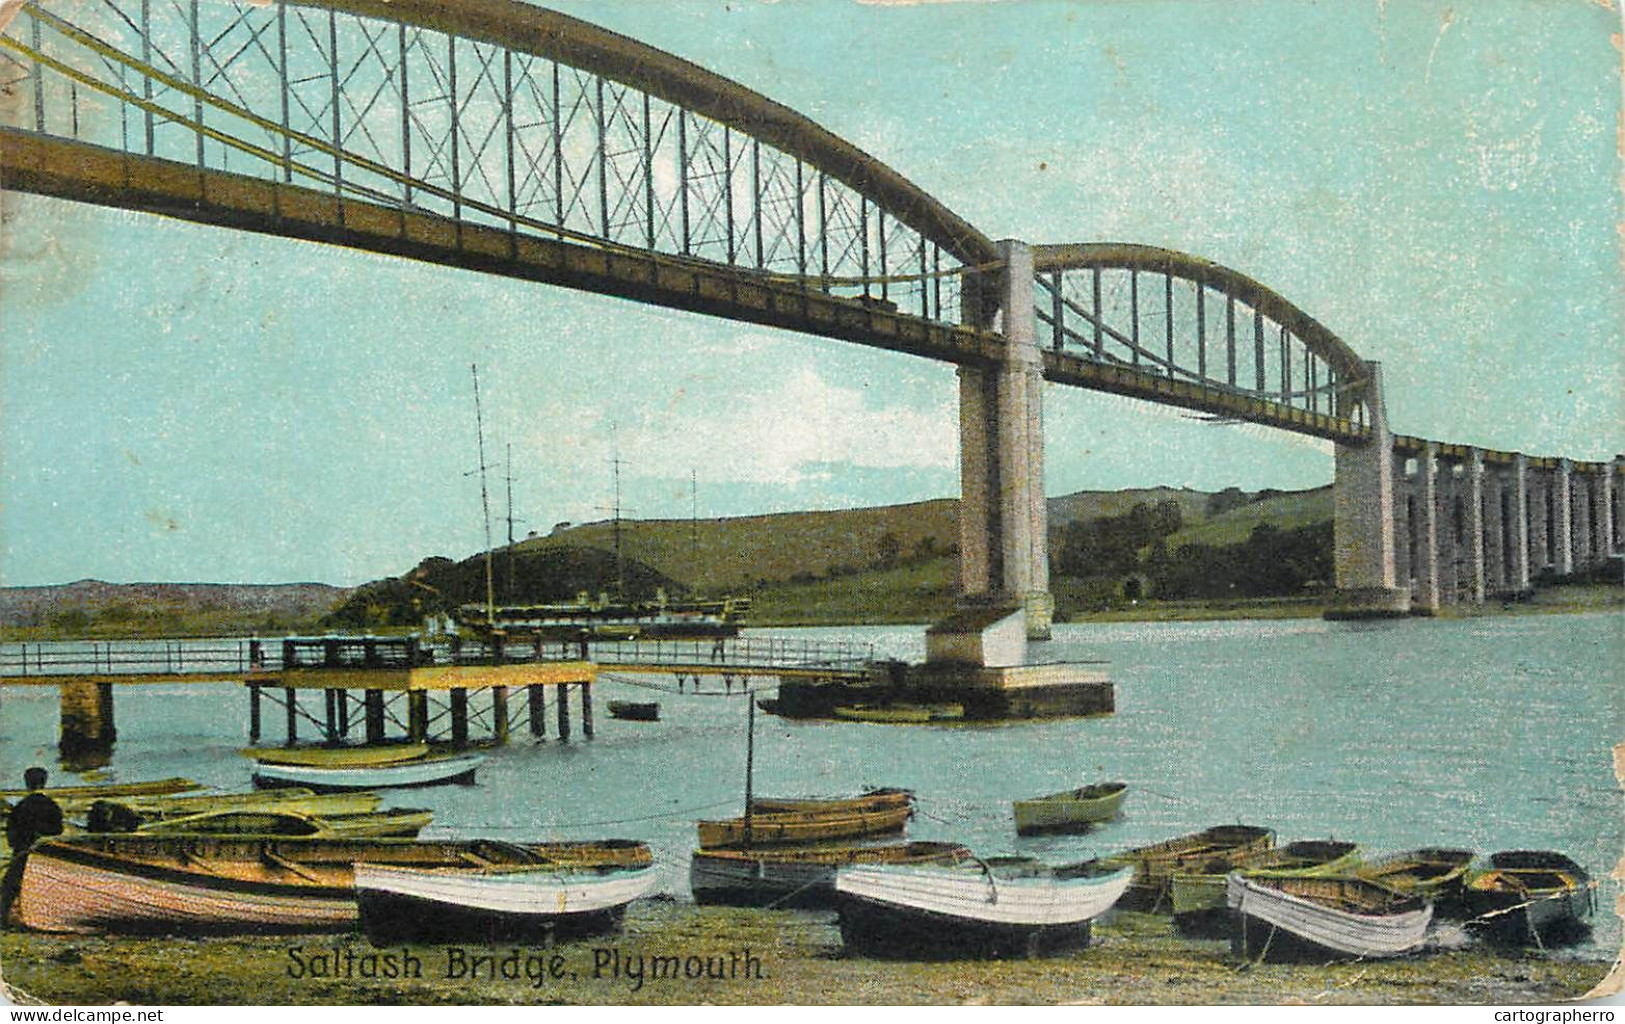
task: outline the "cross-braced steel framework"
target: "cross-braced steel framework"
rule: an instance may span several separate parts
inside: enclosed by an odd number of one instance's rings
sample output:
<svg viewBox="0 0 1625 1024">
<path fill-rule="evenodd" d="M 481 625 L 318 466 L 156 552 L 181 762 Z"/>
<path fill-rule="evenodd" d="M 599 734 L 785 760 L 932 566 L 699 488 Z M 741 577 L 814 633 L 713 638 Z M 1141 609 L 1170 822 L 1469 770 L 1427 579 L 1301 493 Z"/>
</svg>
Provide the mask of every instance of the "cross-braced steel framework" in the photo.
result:
<svg viewBox="0 0 1625 1024">
<path fill-rule="evenodd" d="M 973 365 L 996 362 L 999 344 L 960 303 L 964 283 L 1000 272 L 994 243 L 884 164 L 768 99 L 677 58 L 557 13 L 503 0 L 276 0 L 13 0 L 0 45 L 4 108 L 0 170 L 8 187 L 388 252 L 583 288 Z M 1234 272 L 1177 252 L 1088 244 L 1035 249 L 1037 318 L 1050 380 L 1141 397 L 1349 442 L 1364 439 L 1363 365 L 1339 339 L 1276 294 Z"/>
</svg>

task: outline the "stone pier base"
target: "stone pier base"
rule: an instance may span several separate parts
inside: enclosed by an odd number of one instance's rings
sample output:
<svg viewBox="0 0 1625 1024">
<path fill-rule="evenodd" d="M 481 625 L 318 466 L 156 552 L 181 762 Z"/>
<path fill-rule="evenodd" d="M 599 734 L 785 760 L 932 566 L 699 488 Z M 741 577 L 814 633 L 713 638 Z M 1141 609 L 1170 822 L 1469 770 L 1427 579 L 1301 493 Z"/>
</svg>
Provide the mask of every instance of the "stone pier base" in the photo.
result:
<svg viewBox="0 0 1625 1024">
<path fill-rule="evenodd" d="M 957 704 L 964 708 L 964 720 L 978 722 L 1111 714 L 1115 708 L 1115 689 L 1104 670 L 1096 666 L 1066 663 L 995 668 L 943 663 L 911 665 L 878 662 L 864 680 L 839 682 L 781 678 L 777 700 L 762 703 L 766 710 L 789 718 L 832 718 L 840 706 L 909 704 L 930 705 Z"/>
<path fill-rule="evenodd" d="M 1340 588 L 1335 590 L 1323 616 L 1326 620 L 1349 620 L 1405 617 L 1413 613 L 1409 592 L 1399 588 L 1368 587 L 1364 588 Z M 1420 614 L 1432 614 L 1425 611 Z"/>
</svg>

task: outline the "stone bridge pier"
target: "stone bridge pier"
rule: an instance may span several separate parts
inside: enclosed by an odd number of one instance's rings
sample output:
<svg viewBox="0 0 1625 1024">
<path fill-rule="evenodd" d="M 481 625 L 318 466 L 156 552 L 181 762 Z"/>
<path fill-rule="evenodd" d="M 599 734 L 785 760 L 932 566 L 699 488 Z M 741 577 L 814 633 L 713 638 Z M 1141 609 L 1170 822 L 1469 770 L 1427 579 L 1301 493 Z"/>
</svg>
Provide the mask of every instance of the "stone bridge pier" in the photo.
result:
<svg viewBox="0 0 1625 1024">
<path fill-rule="evenodd" d="M 1400 586 L 1396 514 L 1405 515 L 1405 504 L 1396 501 L 1394 439 L 1387 422 L 1383 401 L 1381 367 L 1377 362 L 1367 362 L 1368 380 L 1365 395 L 1370 437 L 1364 444 L 1336 444 L 1333 492 L 1334 508 L 1334 560 L 1336 589 L 1324 617 L 1342 619 L 1404 616 L 1410 610 L 1410 590 Z"/>
<path fill-rule="evenodd" d="M 1004 350 L 995 366 L 963 366 L 958 369 L 961 445 L 960 559 L 958 589 L 963 603 L 1020 606 L 1025 612 L 1028 638 L 1048 639 L 1055 606 L 1049 590 L 1048 531 L 1043 472 L 1042 364 L 1033 314 L 1033 260 L 1028 244 L 1007 239 L 997 243 L 1003 266 L 999 272 L 966 282 L 962 292 L 962 319 L 970 326 L 1003 334 Z"/>
</svg>

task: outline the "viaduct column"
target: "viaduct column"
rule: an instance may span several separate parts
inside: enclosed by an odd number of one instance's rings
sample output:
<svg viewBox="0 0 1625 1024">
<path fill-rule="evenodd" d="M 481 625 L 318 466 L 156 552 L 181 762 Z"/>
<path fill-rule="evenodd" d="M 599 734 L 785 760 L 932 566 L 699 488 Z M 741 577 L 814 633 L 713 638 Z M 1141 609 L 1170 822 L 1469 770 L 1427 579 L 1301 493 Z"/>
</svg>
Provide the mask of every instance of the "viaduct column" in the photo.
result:
<svg viewBox="0 0 1625 1024">
<path fill-rule="evenodd" d="M 1484 559 L 1486 595 L 1498 595 L 1506 590 L 1508 555 L 1506 549 L 1506 526 L 1503 514 L 1504 487 L 1499 467 L 1487 467 L 1483 480 L 1484 518 Z"/>
<path fill-rule="evenodd" d="M 1571 501 L 1572 463 L 1567 459 L 1560 459 L 1552 477 L 1551 506 L 1552 526 L 1551 566 L 1558 577 L 1571 577 L 1575 569 Z"/>
<path fill-rule="evenodd" d="M 1539 577 L 1547 570 L 1551 563 L 1548 540 L 1550 501 L 1550 471 L 1538 469 L 1528 480 L 1527 522 L 1528 540 L 1528 567 L 1531 580 Z"/>
<path fill-rule="evenodd" d="M 1467 599 L 1473 603 L 1483 603 L 1486 597 L 1484 543 L 1484 479 L 1485 469 L 1483 451 L 1475 448 L 1470 450 L 1469 461 L 1465 468 L 1463 495 L 1461 499 L 1463 520 L 1462 542 L 1463 550 L 1461 560 Z"/>
<path fill-rule="evenodd" d="M 1609 467 L 1609 481 L 1611 528 L 1611 550 L 1616 553 L 1625 550 L 1625 455 L 1617 455 Z"/>
<path fill-rule="evenodd" d="M 1591 521 L 1591 479 L 1588 473 L 1571 471 L 1570 480 L 1571 504 L 1571 542 L 1575 572 L 1588 568 L 1593 558 Z"/>
<path fill-rule="evenodd" d="M 1416 582 L 1414 600 L 1411 610 L 1412 614 L 1435 615 L 1441 606 L 1439 526 L 1439 502 L 1437 445 L 1429 441 L 1418 458 L 1414 495 L 1415 520 L 1411 524 L 1414 541 L 1415 563 L 1411 570 Z"/>
<path fill-rule="evenodd" d="M 1507 589 L 1520 594 L 1530 590 L 1530 556 L 1529 485 L 1527 458 L 1521 453 L 1515 455 L 1510 475 L 1508 512 L 1511 517 L 1508 532 L 1510 549 L 1507 555 Z"/>
<path fill-rule="evenodd" d="M 1393 436 L 1386 423 L 1380 363 L 1366 362 L 1369 378 L 1365 396 L 1372 436 L 1364 445 L 1337 444 L 1335 451 L 1334 498 L 1334 558 L 1337 589 L 1324 615 L 1331 619 L 1389 617 L 1409 614 L 1410 590 L 1398 587 L 1394 507 L 1396 492 L 1394 477 Z"/>
<path fill-rule="evenodd" d="M 1595 562 L 1601 563 L 1606 561 L 1613 547 L 1613 537 L 1610 523 L 1613 500 L 1613 467 L 1607 463 L 1598 463 L 1598 472 L 1591 484 L 1592 507 L 1591 511 L 1592 539 L 1592 557 Z"/>
<path fill-rule="evenodd" d="M 1042 361 L 1036 338 L 1031 250 L 1023 241 L 1005 240 L 997 243 L 1005 266 L 996 282 L 984 280 L 961 297 L 967 323 L 982 329 L 992 329 L 993 309 L 1000 309 L 1005 348 L 996 367 L 960 367 L 961 492 L 961 552 L 959 588 L 963 600 L 1008 602 L 1025 608 L 1028 638 L 1048 639 L 1054 608 L 1048 581 L 1047 514 L 1043 485 Z"/>
<path fill-rule="evenodd" d="M 1457 463 L 1452 461 L 1438 463 L 1442 471 L 1437 478 L 1437 536 L 1439 551 L 1439 581 L 1442 603 L 1452 605 L 1459 603 L 1459 518 L 1458 505 L 1459 483 L 1457 476 Z"/>
</svg>

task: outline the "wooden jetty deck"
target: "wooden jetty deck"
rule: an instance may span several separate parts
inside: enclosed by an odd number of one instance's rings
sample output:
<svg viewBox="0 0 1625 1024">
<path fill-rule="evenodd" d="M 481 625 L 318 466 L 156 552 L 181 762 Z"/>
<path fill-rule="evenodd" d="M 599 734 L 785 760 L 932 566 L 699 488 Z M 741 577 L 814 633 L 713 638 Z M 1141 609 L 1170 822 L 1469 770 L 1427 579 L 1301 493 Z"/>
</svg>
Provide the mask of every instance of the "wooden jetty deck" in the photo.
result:
<svg viewBox="0 0 1625 1024">
<path fill-rule="evenodd" d="M 306 738 L 337 744 L 360 732 L 370 744 L 392 739 L 441 740 L 460 747 L 483 738 L 504 743 L 514 729 L 527 728 L 534 737 L 545 736 L 548 705 L 552 703 L 560 740 L 571 735 L 570 691 L 576 691 L 582 734 L 594 735 L 592 689 L 600 671 L 722 677 L 730 682 L 760 676 L 833 681 L 861 678 L 874 656 L 870 646 L 783 638 L 745 638 L 653 641 L 484 643 L 449 637 L 430 642 L 418 637 L 323 636 L 311 637 L 137 641 L 76 641 L 0 644 L 0 685 L 57 685 L 61 695 L 61 749 L 65 757 L 80 758 L 108 750 L 116 737 L 113 694 L 118 685 L 237 682 L 249 690 L 249 740 L 258 743 L 263 736 L 265 704 L 281 706 L 287 744 Z M 322 692 L 320 710 L 311 710 L 312 690 Z"/>
</svg>

